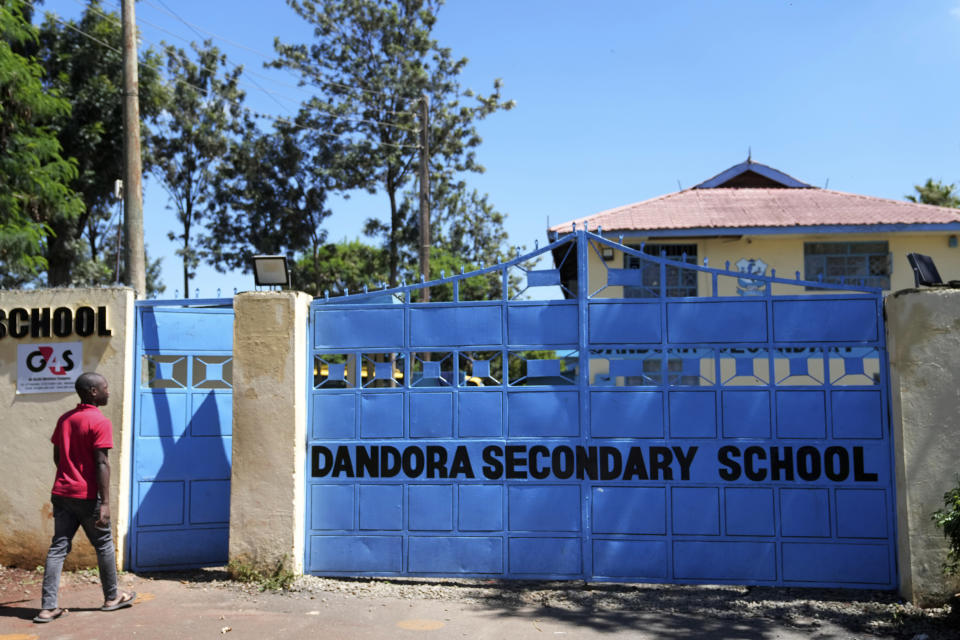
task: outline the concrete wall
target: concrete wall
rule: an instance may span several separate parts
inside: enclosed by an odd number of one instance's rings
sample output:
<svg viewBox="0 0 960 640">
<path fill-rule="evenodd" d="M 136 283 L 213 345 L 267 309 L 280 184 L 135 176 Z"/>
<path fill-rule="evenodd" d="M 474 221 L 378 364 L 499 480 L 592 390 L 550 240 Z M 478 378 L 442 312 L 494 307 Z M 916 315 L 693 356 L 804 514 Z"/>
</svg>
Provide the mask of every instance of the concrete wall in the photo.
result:
<svg viewBox="0 0 960 640">
<path fill-rule="evenodd" d="M 128 432 L 132 411 L 132 354 L 134 293 L 126 288 L 52 289 L 30 291 L 0 291 L 0 309 L 3 313 L 0 347 L 0 404 L 3 408 L 3 487 L 0 491 L 0 564 L 32 568 L 43 564 L 53 532 L 50 492 L 55 474 L 50 439 L 59 416 L 77 405 L 78 397 L 72 392 L 17 394 L 17 345 L 80 341 L 83 350 L 82 371 L 98 371 L 108 379 L 111 393 L 110 402 L 102 411 L 113 423 L 114 450 L 110 454 L 111 470 L 110 507 L 115 534 L 126 535 L 129 520 L 128 477 L 130 436 Z M 11 334 L 12 324 L 9 314 L 15 309 L 48 309 L 52 312 L 61 306 L 70 309 L 72 315 L 79 307 L 105 307 L 108 336 L 93 334 L 82 338 L 74 332 L 61 338 L 26 335 L 18 338 Z M 96 556 L 83 534 L 79 534 L 65 566 L 71 568 L 96 565 Z M 119 565 L 123 565 L 124 538 L 116 539 Z"/>
<path fill-rule="evenodd" d="M 234 351 L 233 439 L 229 557 L 231 561 L 269 572 L 281 564 L 287 569 L 301 574 L 303 568 L 305 517 L 304 487 L 307 399 L 307 319 L 311 297 L 299 292 L 243 293 L 235 298 Z"/>
<path fill-rule="evenodd" d="M 797 271 L 804 275 L 804 242 L 864 242 L 887 241 L 893 261 L 890 291 L 896 291 L 914 286 L 913 273 L 905 254 L 913 252 L 931 255 L 944 279 L 955 279 L 960 276 L 960 247 L 949 247 L 949 237 L 956 233 L 938 232 L 914 232 L 907 233 L 759 235 L 721 238 L 674 238 L 664 239 L 641 236 L 624 236 L 624 243 L 639 246 L 641 242 L 656 244 L 692 244 L 697 246 L 697 264 L 702 266 L 704 257 L 708 257 L 710 267 L 723 269 L 727 260 L 736 273 L 736 262 L 743 258 L 763 260 L 768 266 L 766 276 L 776 269 L 777 277 L 793 279 Z M 616 251 L 612 260 L 604 262 L 595 252 L 590 251 L 590 292 L 603 287 L 606 281 L 606 268 L 624 269 L 624 258 L 622 253 Z M 731 277 L 721 277 L 718 281 L 719 294 L 723 296 L 737 296 L 737 279 L 735 275 Z M 698 291 L 700 296 L 711 295 L 712 286 L 709 274 L 701 273 L 698 280 Z M 776 284 L 772 290 L 776 295 L 806 293 L 789 285 Z M 600 297 L 622 297 L 622 287 L 611 287 L 601 292 Z"/>
<path fill-rule="evenodd" d="M 943 505 L 943 494 L 958 483 L 960 456 L 960 290 L 926 290 L 902 290 L 886 299 L 888 346 L 891 368 L 891 403 L 897 485 L 898 555 L 901 594 L 919 604 L 942 602 L 945 596 L 960 591 L 960 578 L 948 579 L 941 573 L 941 564 L 946 559 L 947 541 L 931 520 L 931 514 Z M 958 269 L 943 272 L 945 276 L 960 273 Z"/>
</svg>

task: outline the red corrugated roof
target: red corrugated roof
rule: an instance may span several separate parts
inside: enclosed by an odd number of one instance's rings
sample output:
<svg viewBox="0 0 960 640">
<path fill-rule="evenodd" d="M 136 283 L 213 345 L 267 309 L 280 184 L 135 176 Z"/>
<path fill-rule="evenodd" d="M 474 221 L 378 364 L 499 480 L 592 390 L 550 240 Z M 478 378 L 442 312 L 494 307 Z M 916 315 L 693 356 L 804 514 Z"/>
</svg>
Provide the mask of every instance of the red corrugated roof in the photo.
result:
<svg viewBox="0 0 960 640">
<path fill-rule="evenodd" d="M 586 223 L 591 230 L 601 227 L 605 231 L 662 230 L 676 229 L 853 225 L 926 224 L 960 223 L 960 210 L 814 188 L 712 188 L 708 189 L 689 189 L 661 196 L 645 201 L 619 207 L 553 226 L 549 230 L 563 233 L 570 231 L 574 222 L 580 229 Z"/>
</svg>

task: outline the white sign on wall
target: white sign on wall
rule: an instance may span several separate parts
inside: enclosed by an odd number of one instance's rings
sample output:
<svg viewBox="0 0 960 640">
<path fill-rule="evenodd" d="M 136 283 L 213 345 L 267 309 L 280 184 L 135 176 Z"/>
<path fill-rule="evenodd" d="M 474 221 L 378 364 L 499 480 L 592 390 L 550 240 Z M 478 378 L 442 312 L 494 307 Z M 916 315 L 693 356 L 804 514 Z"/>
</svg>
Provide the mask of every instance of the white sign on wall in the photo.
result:
<svg viewBox="0 0 960 640">
<path fill-rule="evenodd" d="M 19 344 L 17 354 L 17 394 L 63 392 L 73 392 L 76 380 L 82 371 L 82 343 L 78 342 Z"/>
</svg>

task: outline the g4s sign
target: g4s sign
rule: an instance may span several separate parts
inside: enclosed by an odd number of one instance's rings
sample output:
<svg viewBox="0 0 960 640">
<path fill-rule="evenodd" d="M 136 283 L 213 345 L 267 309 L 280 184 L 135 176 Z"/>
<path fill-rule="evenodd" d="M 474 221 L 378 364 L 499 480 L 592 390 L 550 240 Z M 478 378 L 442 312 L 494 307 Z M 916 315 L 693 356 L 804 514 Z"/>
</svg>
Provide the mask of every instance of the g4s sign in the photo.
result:
<svg viewBox="0 0 960 640">
<path fill-rule="evenodd" d="M 18 345 L 18 368 L 17 393 L 73 392 L 75 381 L 81 372 L 82 354 L 82 342 L 70 342 L 68 343 L 28 344 Z"/>
<path fill-rule="evenodd" d="M 49 367 L 50 373 L 56 376 L 61 376 L 65 375 L 74 368 L 73 355 L 71 350 L 67 349 L 62 352 L 61 357 L 61 362 L 57 362 L 57 358 L 54 357 L 54 348 L 51 346 L 38 346 L 36 350 L 31 352 L 27 357 L 26 364 L 28 369 L 34 373 L 38 373 Z"/>
</svg>

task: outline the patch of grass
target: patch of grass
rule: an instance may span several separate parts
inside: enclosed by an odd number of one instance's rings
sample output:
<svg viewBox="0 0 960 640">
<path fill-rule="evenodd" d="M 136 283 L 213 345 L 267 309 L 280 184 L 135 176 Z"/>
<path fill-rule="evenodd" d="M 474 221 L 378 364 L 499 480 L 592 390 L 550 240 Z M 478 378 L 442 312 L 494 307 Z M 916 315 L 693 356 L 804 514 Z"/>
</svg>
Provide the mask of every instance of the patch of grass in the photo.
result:
<svg viewBox="0 0 960 640">
<path fill-rule="evenodd" d="M 229 563 L 228 570 L 233 579 L 240 582 L 258 584 L 260 591 L 273 590 L 277 591 L 284 590 L 289 590 L 298 576 L 288 568 L 287 556 L 277 561 L 275 566 L 271 569 L 258 568 L 248 561 L 234 560 Z"/>
</svg>

